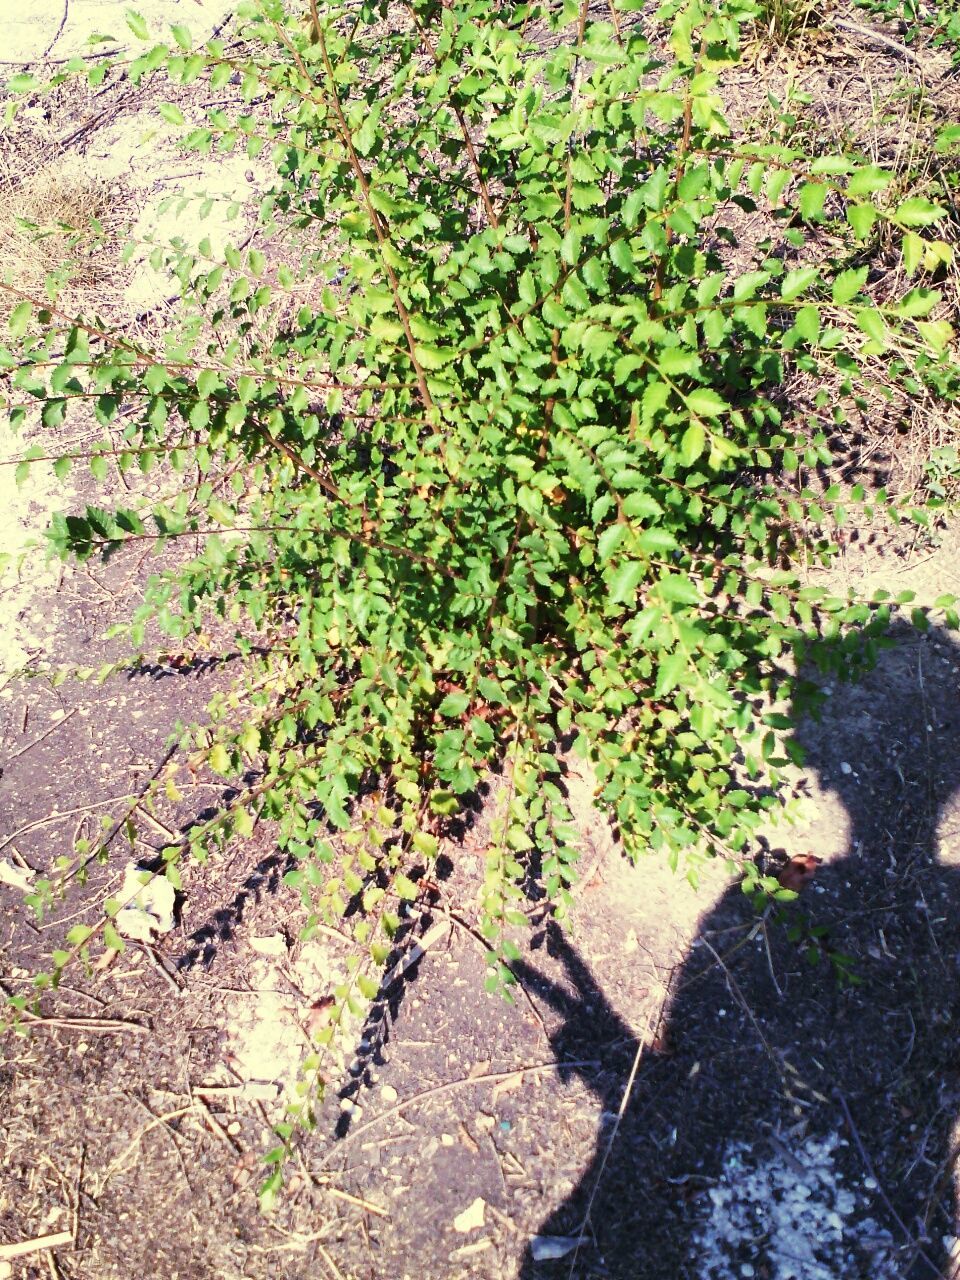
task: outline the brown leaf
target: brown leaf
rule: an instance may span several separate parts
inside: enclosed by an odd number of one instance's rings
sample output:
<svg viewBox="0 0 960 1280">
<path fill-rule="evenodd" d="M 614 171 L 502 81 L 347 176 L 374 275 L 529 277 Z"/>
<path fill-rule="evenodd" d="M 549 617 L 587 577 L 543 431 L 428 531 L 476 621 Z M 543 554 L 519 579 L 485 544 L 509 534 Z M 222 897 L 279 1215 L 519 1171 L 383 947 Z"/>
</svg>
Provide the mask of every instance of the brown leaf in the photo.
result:
<svg viewBox="0 0 960 1280">
<path fill-rule="evenodd" d="M 812 854 L 804 854 L 791 858 L 778 877 L 778 881 L 781 887 L 798 893 L 813 880 L 822 859 Z"/>
<path fill-rule="evenodd" d="M 458 1125 L 458 1135 L 460 1143 L 475 1154 L 479 1154 L 480 1147 L 470 1133 L 465 1124 L 461 1121 Z"/>
<path fill-rule="evenodd" d="M 492 1101 L 495 1103 L 502 1094 L 514 1092 L 523 1087 L 524 1079 L 524 1073 L 519 1071 L 496 1083 L 493 1088 Z"/>
<path fill-rule="evenodd" d="M 334 1010 L 335 1002 L 333 995 L 327 995 L 312 1003 L 307 1011 L 304 1021 L 306 1031 L 312 1040 L 329 1022 Z"/>
</svg>

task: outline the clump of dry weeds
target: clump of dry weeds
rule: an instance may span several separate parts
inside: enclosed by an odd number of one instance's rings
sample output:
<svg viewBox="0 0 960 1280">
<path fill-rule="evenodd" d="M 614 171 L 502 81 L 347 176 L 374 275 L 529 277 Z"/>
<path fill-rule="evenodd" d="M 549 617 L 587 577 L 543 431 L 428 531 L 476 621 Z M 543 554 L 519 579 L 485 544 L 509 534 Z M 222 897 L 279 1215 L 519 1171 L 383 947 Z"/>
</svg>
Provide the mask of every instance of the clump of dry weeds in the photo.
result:
<svg viewBox="0 0 960 1280">
<path fill-rule="evenodd" d="M 115 201 L 109 184 L 102 179 L 76 170 L 50 166 L 21 180 L 8 164 L 0 170 L 0 261 L 4 280 L 23 292 L 42 297 L 55 282 L 63 303 L 96 307 L 98 295 L 109 289 L 117 274 L 116 256 L 109 248 L 106 232 L 113 219 Z"/>
</svg>

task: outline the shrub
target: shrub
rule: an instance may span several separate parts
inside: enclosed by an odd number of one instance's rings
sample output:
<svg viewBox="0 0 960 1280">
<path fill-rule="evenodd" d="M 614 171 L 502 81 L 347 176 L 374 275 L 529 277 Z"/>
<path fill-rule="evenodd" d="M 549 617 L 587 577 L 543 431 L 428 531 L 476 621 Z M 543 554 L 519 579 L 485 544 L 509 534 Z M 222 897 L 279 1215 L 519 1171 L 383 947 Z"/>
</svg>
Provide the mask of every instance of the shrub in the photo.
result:
<svg viewBox="0 0 960 1280">
<path fill-rule="evenodd" d="M 315 923 L 348 918 L 358 955 L 320 1042 L 332 1039 L 343 1012 L 377 993 L 382 968 L 450 821 L 491 770 L 501 776 L 479 910 L 493 989 L 509 983 L 526 877 L 533 874 L 558 910 L 569 904 L 579 849 L 563 781 L 568 750 L 591 762 L 598 799 L 630 855 L 741 857 L 775 797 L 792 746 L 781 741 L 803 664 L 813 656 L 844 671 L 868 654 L 890 616 L 890 602 L 843 600 L 811 580 L 809 568 L 829 563 L 845 503 L 863 498 L 821 478 L 831 459 L 826 439 L 866 371 L 904 389 L 927 384 L 953 395 L 952 332 L 926 287 L 878 303 L 869 296 L 869 245 L 882 227 L 926 242 L 946 211 L 922 198 L 885 199 L 891 175 L 857 156 L 815 155 L 733 136 L 723 114 L 720 77 L 738 58 L 741 26 L 757 14 L 746 0 L 714 5 L 670 0 L 649 35 L 632 0 L 594 21 L 586 3 L 491 4 L 484 0 L 313 7 L 307 24 L 277 0 L 246 8 L 242 53 L 216 39 L 196 50 L 182 29 L 131 64 L 129 75 L 164 74 L 174 87 L 202 80 L 243 100 L 186 131 L 185 144 L 201 153 L 241 149 L 274 167 L 255 248 L 169 253 L 183 292 L 182 327 L 157 346 L 19 293 L 2 357 L 14 429 L 38 403 L 45 432 L 91 409 L 105 434 L 88 461 L 98 478 L 109 450 L 124 468 L 161 462 L 181 487 L 168 502 L 58 516 L 49 535 L 60 556 L 103 556 L 132 543 L 202 545 L 201 553 L 155 575 L 127 634 L 135 656 L 156 626 L 190 652 L 210 634 L 244 655 L 243 675 L 183 746 L 239 788 L 236 799 L 165 852 L 166 875 L 268 819 Z M 743 243 L 752 216 L 765 220 L 767 239 Z M 190 111 L 183 97 L 162 107 L 174 123 Z"/>
</svg>

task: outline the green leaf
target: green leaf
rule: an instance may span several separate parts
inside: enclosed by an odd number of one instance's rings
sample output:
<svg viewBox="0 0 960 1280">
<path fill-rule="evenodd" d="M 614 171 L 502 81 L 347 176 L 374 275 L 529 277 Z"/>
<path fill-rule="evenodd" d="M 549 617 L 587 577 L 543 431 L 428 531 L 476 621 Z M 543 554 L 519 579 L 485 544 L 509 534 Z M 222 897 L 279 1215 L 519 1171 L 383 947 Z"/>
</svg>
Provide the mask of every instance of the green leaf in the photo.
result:
<svg viewBox="0 0 960 1280">
<path fill-rule="evenodd" d="M 849 269 L 842 272 L 836 277 L 833 283 L 831 293 L 833 302 L 839 305 L 844 305 L 853 299 L 862 289 L 866 282 L 869 268 L 865 266 L 857 269 Z"/>
<path fill-rule="evenodd" d="M 143 17 L 134 11 L 128 10 L 125 15 L 127 25 L 135 37 L 140 40 L 145 41 L 150 38 L 148 27 Z"/>
<path fill-rule="evenodd" d="M 689 425 L 683 435 L 680 443 L 679 456 L 681 463 L 685 466 L 691 466 L 702 455 L 706 442 L 706 434 L 703 425 L 697 421 Z"/>
<path fill-rule="evenodd" d="M 634 492 L 627 495 L 623 500 L 622 505 L 624 514 L 630 517 L 648 520 L 656 520 L 662 513 L 662 507 L 656 500 L 649 495 L 641 492 Z"/>
<path fill-rule="evenodd" d="M 657 678 L 655 688 L 655 697 L 662 698 L 672 691 L 679 685 L 686 675 L 688 670 L 688 661 L 683 651 L 675 650 L 660 659 L 657 668 Z"/>
<path fill-rule="evenodd" d="M 930 225 L 943 219 L 946 215 L 946 210 L 942 207 L 920 197 L 910 197 L 899 203 L 890 216 L 895 221 L 903 226 L 912 227 Z"/>
<path fill-rule="evenodd" d="M 621 562 L 610 581 L 609 586 L 609 603 L 614 604 L 624 603 L 632 599 L 634 593 L 645 573 L 645 564 L 640 561 L 632 560 Z"/>
<path fill-rule="evenodd" d="M 103 938 L 105 946 L 109 949 L 118 952 L 122 952 L 126 950 L 126 944 L 124 940 L 121 936 L 112 922 L 108 920 L 105 922 L 103 930 Z"/>
<path fill-rule="evenodd" d="M 866 239 L 873 227 L 879 215 L 876 209 L 871 205 L 864 204 L 860 205 L 850 204 L 846 210 L 846 217 L 856 236 L 862 239 Z"/>
<path fill-rule="evenodd" d="M 663 576 L 658 583 L 658 591 L 661 598 L 666 601 L 691 605 L 698 604 L 700 600 L 700 593 L 695 584 L 686 574 L 672 573 Z"/>
<path fill-rule="evenodd" d="M 818 267 L 808 266 L 789 271 L 784 277 L 781 286 L 781 298 L 785 301 L 791 301 L 804 292 L 819 279 L 820 271 Z"/>
<path fill-rule="evenodd" d="M 917 321 L 916 326 L 922 338 L 935 352 L 941 352 L 945 350 L 953 339 L 954 333 L 953 327 L 948 321 L 940 320 L 938 321 Z"/>
<path fill-rule="evenodd" d="M 417 884 L 402 873 L 397 873 L 393 880 L 393 888 L 397 894 L 401 899 L 411 901 L 416 900 L 419 895 L 420 890 Z"/>
<path fill-rule="evenodd" d="M 624 524 L 616 523 L 603 530 L 598 540 L 597 547 L 597 560 L 602 564 L 608 561 L 613 553 L 623 540 L 627 530 Z"/>
<path fill-rule="evenodd" d="M 21 338 L 25 333 L 33 313 L 33 307 L 29 301 L 23 300 L 14 306 L 9 317 L 8 324 L 11 334 L 15 338 Z"/>
<path fill-rule="evenodd" d="M 467 710 L 470 704 L 470 697 L 467 692 L 450 693 L 441 703 L 438 709 L 440 716 L 457 719 L 462 716 Z"/>
<path fill-rule="evenodd" d="M 712 417 L 717 417 L 727 412 L 729 407 L 725 400 L 715 391 L 709 388 L 697 388 L 686 395 L 686 403 L 691 412 Z"/>
<path fill-rule="evenodd" d="M 806 183 L 800 189 L 798 202 L 800 211 L 803 218 L 808 221 L 817 220 L 822 214 L 828 189 L 824 184 L 816 183 Z"/>
<path fill-rule="evenodd" d="M 179 126 L 185 124 L 185 119 L 181 110 L 176 104 L 168 102 L 159 102 L 158 109 L 162 117 L 171 124 Z"/>
</svg>

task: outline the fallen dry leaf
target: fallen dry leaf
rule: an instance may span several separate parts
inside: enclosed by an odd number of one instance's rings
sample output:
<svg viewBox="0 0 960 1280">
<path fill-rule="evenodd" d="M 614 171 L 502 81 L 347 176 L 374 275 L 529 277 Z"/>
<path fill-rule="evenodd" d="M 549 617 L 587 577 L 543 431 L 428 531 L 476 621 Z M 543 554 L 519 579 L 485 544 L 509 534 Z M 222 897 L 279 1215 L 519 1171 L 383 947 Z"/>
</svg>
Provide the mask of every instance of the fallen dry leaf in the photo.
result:
<svg viewBox="0 0 960 1280">
<path fill-rule="evenodd" d="M 282 957 L 286 955 L 288 949 L 285 936 L 280 932 L 259 937 L 249 937 L 248 942 L 251 949 L 258 954 L 273 957 Z"/>
<path fill-rule="evenodd" d="M 119 900 L 124 904 L 117 913 L 114 921 L 117 931 L 126 937 L 148 943 L 154 940 L 154 936 L 170 932 L 174 925 L 175 890 L 171 882 L 162 875 L 155 875 L 131 861 L 125 868 L 123 884 L 118 895 Z"/>
<path fill-rule="evenodd" d="M 812 854 L 793 856 L 780 873 L 778 880 L 781 887 L 798 893 L 813 880 L 822 859 Z"/>
<path fill-rule="evenodd" d="M 20 868 L 5 860 L 0 860 L 0 882 L 25 893 L 32 891 L 34 872 L 28 868 Z"/>
<path fill-rule="evenodd" d="M 492 1097 L 494 1103 L 502 1094 L 514 1092 L 522 1087 L 524 1080 L 524 1074 L 521 1070 L 514 1074 L 498 1082 L 494 1085 Z"/>
<path fill-rule="evenodd" d="M 335 1001 L 333 995 L 327 995 L 312 1003 L 309 1008 L 305 1017 L 304 1022 L 307 1033 L 312 1039 L 328 1024 L 334 1011 Z"/>
</svg>

